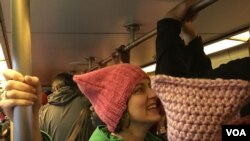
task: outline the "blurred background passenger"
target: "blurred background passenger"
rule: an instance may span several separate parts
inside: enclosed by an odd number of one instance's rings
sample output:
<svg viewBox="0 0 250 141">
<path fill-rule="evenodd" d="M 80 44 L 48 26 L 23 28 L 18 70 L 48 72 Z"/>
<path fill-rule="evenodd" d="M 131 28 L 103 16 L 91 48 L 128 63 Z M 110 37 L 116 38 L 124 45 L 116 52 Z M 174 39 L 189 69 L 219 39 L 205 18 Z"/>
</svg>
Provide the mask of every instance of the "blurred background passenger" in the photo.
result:
<svg viewBox="0 0 250 141">
<path fill-rule="evenodd" d="M 93 129 L 92 125 L 90 121 L 90 104 L 86 97 L 83 96 L 79 90 L 76 84 L 73 80 L 71 74 L 65 73 L 59 73 L 52 81 L 52 93 L 48 97 L 48 103 L 41 107 L 39 115 L 40 128 L 51 136 L 53 141 L 63 141 L 69 138 L 70 135 L 77 134 L 73 131 L 77 125 L 81 127 L 87 125 L 85 129 L 81 129 L 76 137 L 75 141 L 80 141 L 87 140 L 92 133 Z M 82 117 L 86 117 L 78 120 L 78 119 L 82 110 L 84 112 Z M 79 123 L 79 120 L 84 121 Z"/>
</svg>

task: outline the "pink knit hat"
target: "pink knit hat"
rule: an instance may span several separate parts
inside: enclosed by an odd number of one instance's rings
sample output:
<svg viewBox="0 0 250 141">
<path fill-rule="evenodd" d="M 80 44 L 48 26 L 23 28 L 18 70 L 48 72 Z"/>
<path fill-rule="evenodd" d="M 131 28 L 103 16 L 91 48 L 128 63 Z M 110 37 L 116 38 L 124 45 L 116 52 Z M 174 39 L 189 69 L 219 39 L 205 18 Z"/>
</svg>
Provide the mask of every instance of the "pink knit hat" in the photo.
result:
<svg viewBox="0 0 250 141">
<path fill-rule="evenodd" d="M 110 66 L 94 71 L 85 74 L 79 75 L 75 75 L 73 79 L 77 84 L 83 94 L 89 99 L 93 106 L 97 114 L 100 118 L 107 126 L 110 132 L 114 132 L 115 129 L 119 121 L 127 107 L 127 102 L 134 89 L 138 82 L 144 78 L 148 78 L 145 72 L 142 71 L 140 67 L 128 64 L 119 64 Z"/>
<path fill-rule="evenodd" d="M 208 79 L 190 79 L 174 77 L 163 75 L 158 75 L 151 78 L 152 87 L 161 101 L 165 111 L 167 118 L 167 125 L 168 141 L 210 141 L 214 140 L 217 134 L 221 127 L 220 125 L 224 124 L 233 119 L 237 116 L 242 106 L 248 102 L 250 97 L 250 83 L 246 81 L 233 79 L 229 80 L 219 79 L 214 80 Z"/>
</svg>

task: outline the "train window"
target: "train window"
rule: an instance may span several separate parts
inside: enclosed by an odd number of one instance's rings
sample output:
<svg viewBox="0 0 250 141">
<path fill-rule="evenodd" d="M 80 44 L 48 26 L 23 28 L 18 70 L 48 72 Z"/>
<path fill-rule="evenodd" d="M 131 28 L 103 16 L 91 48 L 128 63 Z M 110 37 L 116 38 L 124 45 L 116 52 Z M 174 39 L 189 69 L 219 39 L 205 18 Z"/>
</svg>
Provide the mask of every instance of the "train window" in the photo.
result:
<svg viewBox="0 0 250 141">
<path fill-rule="evenodd" d="M 2 88 L 2 82 L 4 81 L 4 77 L 2 75 L 2 70 L 6 69 L 10 67 L 10 59 L 9 61 L 10 57 L 9 52 L 8 48 L 9 49 L 7 41 L 7 37 L 5 28 L 3 15 L 2 11 L 2 7 L 0 4 L 0 88 Z"/>
</svg>

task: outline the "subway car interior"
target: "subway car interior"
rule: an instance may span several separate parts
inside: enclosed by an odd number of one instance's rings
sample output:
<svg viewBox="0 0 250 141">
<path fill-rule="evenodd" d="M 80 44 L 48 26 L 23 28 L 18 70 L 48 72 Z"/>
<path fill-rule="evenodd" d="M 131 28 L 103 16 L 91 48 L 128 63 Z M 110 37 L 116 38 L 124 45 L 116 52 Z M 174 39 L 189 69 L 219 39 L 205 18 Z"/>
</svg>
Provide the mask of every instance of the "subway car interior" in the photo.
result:
<svg viewBox="0 0 250 141">
<path fill-rule="evenodd" d="M 63 72 L 74 74 L 81 74 L 90 72 L 104 67 L 109 66 L 121 61 L 127 63 L 139 66 L 149 75 L 155 75 L 156 49 L 156 27 L 159 20 L 163 19 L 166 13 L 183 0 L 108 0 L 104 1 L 88 0 L 24 0 L 20 1 L 16 0 L 0 0 L 1 8 L 0 14 L 1 18 L 0 53 L 0 90 L 3 94 L 5 80 L 1 72 L 5 69 L 16 69 L 26 74 L 37 76 L 40 79 L 44 93 L 48 95 L 51 93 L 51 82 L 53 77 L 57 74 Z M 250 0 L 218 0 L 200 10 L 197 18 L 194 23 L 196 29 L 203 40 L 204 44 L 204 52 L 211 58 L 213 69 L 232 60 L 245 57 L 250 56 L 250 45 L 249 41 L 250 31 Z M 6 140 L 5 129 L 10 129 L 10 123 L 4 116 L 1 120 L 1 139 Z M 13 136 L 7 140 L 13 140 Z M 208 0 L 199 0 L 202 1 L 210 1 Z"/>
</svg>

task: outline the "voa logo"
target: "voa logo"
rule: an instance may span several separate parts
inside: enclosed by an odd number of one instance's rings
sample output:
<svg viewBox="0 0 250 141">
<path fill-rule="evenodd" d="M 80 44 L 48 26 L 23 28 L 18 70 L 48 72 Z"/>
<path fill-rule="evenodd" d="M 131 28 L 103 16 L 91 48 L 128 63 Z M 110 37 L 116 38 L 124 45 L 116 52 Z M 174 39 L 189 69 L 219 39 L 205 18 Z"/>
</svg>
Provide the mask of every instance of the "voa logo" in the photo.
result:
<svg viewBox="0 0 250 141">
<path fill-rule="evenodd" d="M 226 129 L 226 132 L 228 136 L 246 136 L 246 133 L 244 129 Z"/>
</svg>

